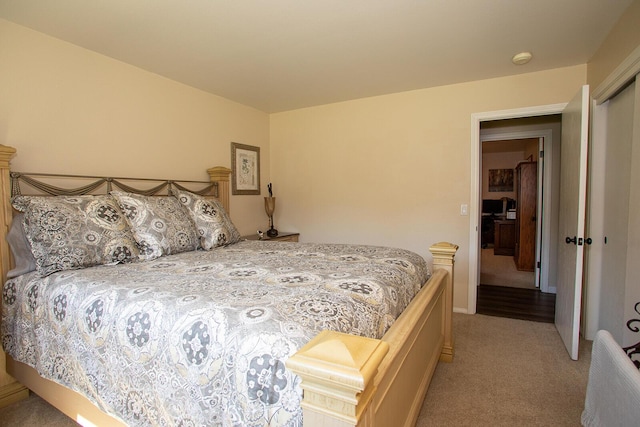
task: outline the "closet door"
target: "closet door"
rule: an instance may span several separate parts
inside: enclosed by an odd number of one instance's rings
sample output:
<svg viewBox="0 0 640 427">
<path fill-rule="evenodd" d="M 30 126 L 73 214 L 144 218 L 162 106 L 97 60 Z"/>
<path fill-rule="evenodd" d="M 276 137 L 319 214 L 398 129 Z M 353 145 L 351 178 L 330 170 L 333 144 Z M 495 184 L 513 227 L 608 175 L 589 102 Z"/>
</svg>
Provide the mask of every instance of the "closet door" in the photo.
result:
<svg viewBox="0 0 640 427">
<path fill-rule="evenodd" d="M 600 300 L 600 329 L 608 329 L 621 345 L 634 344 L 637 340 L 637 335 L 626 328 L 626 322 L 631 319 L 640 317 L 634 310 L 634 306 L 640 296 L 636 290 L 640 269 L 638 265 L 638 255 L 633 248 L 638 246 L 638 193 L 640 186 L 638 179 L 639 148 L 634 143 L 634 138 L 638 138 L 636 129 L 640 126 L 637 119 L 638 113 L 635 100 L 638 95 L 637 83 L 632 83 L 607 102 L 606 154 L 604 184 L 602 260 L 602 296 Z"/>
</svg>

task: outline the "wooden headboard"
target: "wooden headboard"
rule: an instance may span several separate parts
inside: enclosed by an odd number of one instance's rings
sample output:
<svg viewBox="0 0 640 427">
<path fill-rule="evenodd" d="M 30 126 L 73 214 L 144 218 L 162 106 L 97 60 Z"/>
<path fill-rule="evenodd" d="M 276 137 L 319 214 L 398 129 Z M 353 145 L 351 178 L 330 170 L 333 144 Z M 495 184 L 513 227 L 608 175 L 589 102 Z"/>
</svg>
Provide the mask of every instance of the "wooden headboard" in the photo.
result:
<svg viewBox="0 0 640 427">
<path fill-rule="evenodd" d="M 200 181 L 136 178 L 126 178 L 78 175 L 63 175 L 55 174 L 11 172 L 10 167 L 10 161 L 16 153 L 15 148 L 0 144 L 0 196 L 2 200 L 2 209 L 0 213 L 0 257 L 2 264 L 1 272 L 3 281 L 11 267 L 11 255 L 6 239 L 13 215 L 13 209 L 11 205 L 11 197 L 20 194 L 59 195 L 106 194 L 113 189 L 133 193 L 149 195 L 168 195 L 171 187 L 187 190 L 204 196 L 217 198 L 221 203 L 227 212 L 229 212 L 229 182 L 231 170 L 221 166 L 208 169 L 209 181 Z"/>
</svg>

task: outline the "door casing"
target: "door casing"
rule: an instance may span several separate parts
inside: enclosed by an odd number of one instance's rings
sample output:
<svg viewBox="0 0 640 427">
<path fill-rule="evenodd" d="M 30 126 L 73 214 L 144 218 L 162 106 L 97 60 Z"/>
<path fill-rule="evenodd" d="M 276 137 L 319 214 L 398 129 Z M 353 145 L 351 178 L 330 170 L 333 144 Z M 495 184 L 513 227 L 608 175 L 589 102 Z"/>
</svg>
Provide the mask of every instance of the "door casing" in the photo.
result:
<svg viewBox="0 0 640 427">
<path fill-rule="evenodd" d="M 482 171 L 480 167 L 481 157 L 481 147 L 480 124 L 485 121 L 489 121 L 559 114 L 565 109 L 566 103 L 539 106 L 477 113 L 471 114 L 471 182 L 469 212 L 470 216 L 469 241 L 469 280 L 467 312 L 471 314 L 476 314 L 477 294 L 477 288 L 480 275 L 479 267 L 480 243 L 479 234 L 481 213 L 479 209 L 481 197 L 481 187 Z M 500 139 L 510 139 L 501 134 Z M 550 171 L 552 168 L 544 168 Z M 542 132 L 538 131 L 537 136 Z"/>
</svg>

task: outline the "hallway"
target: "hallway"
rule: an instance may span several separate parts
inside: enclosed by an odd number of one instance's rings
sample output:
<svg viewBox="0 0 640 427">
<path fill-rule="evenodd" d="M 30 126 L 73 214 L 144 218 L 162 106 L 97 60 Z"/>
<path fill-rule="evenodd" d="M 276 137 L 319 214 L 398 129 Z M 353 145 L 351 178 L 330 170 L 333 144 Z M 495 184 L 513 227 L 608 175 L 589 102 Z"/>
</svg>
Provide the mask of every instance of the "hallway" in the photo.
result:
<svg viewBox="0 0 640 427">
<path fill-rule="evenodd" d="M 555 315 L 555 294 L 542 293 L 535 286 L 535 272 L 518 271 L 512 256 L 494 255 L 492 247 L 482 249 L 481 258 L 481 272 L 477 295 L 477 313 L 486 315 L 542 322 L 553 323 Z"/>
</svg>

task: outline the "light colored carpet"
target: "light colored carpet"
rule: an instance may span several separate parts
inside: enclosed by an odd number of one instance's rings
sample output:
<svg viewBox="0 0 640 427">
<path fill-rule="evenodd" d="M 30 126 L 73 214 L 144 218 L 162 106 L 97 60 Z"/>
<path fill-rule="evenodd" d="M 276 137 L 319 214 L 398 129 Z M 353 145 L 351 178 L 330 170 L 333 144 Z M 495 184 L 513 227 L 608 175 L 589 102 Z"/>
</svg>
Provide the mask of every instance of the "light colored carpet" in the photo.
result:
<svg viewBox="0 0 640 427">
<path fill-rule="evenodd" d="M 31 393 L 29 398 L 0 409 L 0 427 L 72 427 L 79 426 L 76 422 L 57 410 L 35 394 Z"/>
<path fill-rule="evenodd" d="M 455 353 L 454 363 L 439 363 L 417 422 L 417 427 L 438 426 L 580 426 L 580 415 L 583 408 L 590 360 L 591 342 L 581 341 L 580 361 L 571 361 L 553 325 L 542 323 L 479 315 L 469 315 L 454 313 Z M 0 410 L 0 427 L 32 426 L 59 427 L 77 425 L 34 394 L 28 399 Z"/>
<path fill-rule="evenodd" d="M 480 280 L 480 284 L 535 289 L 535 277 L 533 272 L 526 272 L 517 270 L 513 256 L 494 255 L 493 248 L 486 248 L 481 250 L 481 256 L 480 265 L 481 269 Z"/>
<path fill-rule="evenodd" d="M 591 355 L 591 341 L 580 341 L 579 361 L 571 360 L 553 324 L 479 315 L 454 314 L 455 355 L 453 364 L 440 363 L 435 372 L 417 423 L 417 427 L 436 426 L 555 426 L 580 426 L 580 416 L 583 409 Z"/>
</svg>

